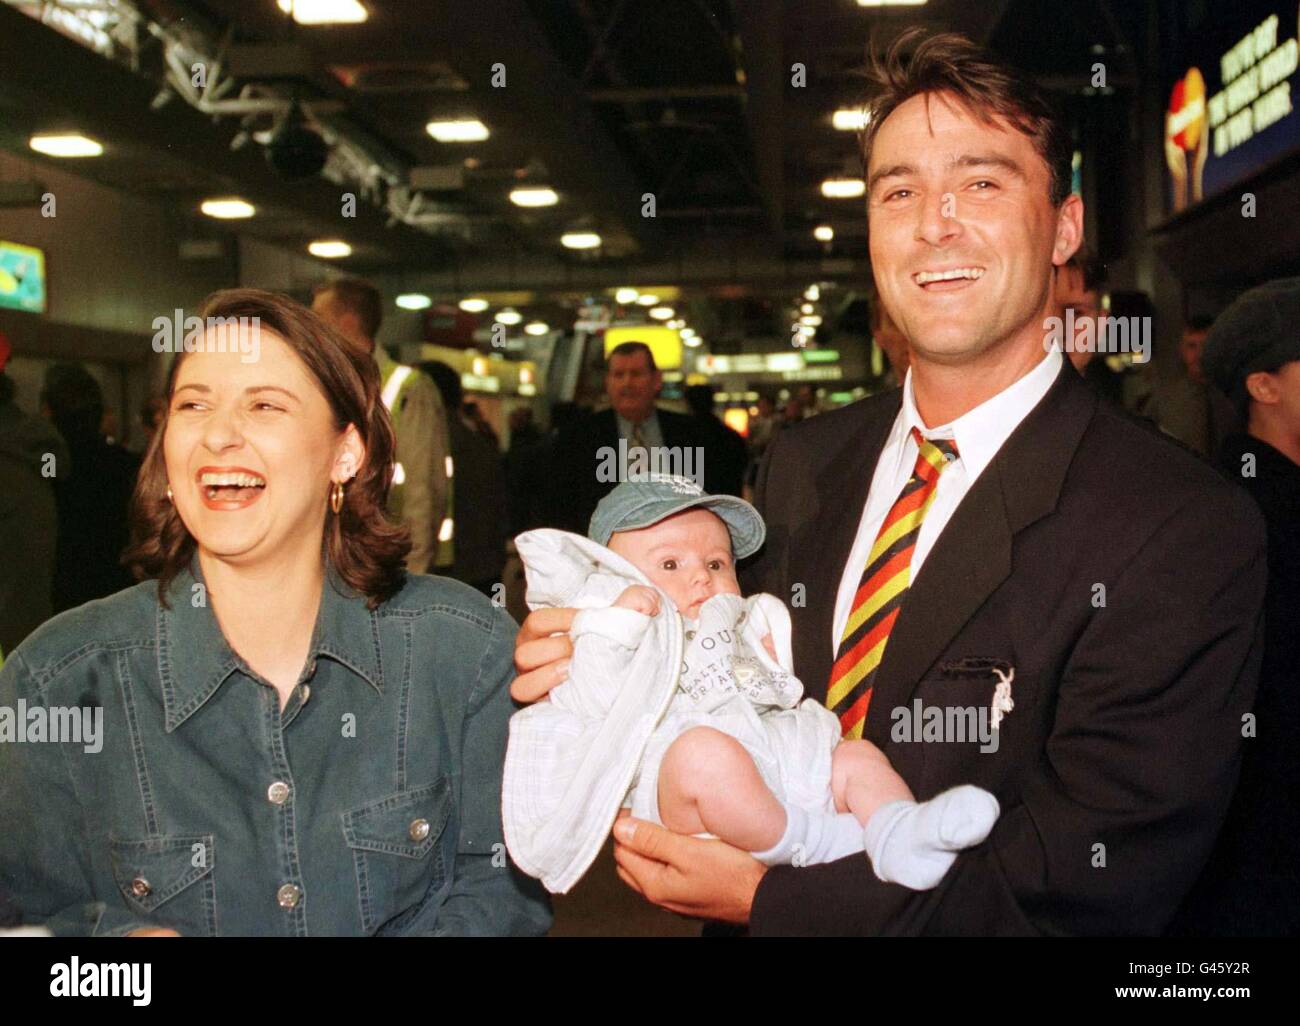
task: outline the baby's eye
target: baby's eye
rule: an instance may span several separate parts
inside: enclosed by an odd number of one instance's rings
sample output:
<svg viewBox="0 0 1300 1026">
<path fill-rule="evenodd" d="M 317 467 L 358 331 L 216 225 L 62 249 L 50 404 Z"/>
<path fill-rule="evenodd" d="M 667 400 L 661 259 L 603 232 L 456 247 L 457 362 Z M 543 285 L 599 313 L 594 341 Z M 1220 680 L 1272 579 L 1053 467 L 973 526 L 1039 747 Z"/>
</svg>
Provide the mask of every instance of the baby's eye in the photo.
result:
<svg viewBox="0 0 1300 1026">
<path fill-rule="evenodd" d="M 662 562 L 660 567 L 664 570 L 669 571 L 675 571 L 677 568 L 677 561 L 670 559 Z"/>
<path fill-rule="evenodd" d="M 724 561 L 716 559 L 709 562 L 709 569 L 713 571 L 721 571 L 725 569 L 726 565 Z"/>
</svg>

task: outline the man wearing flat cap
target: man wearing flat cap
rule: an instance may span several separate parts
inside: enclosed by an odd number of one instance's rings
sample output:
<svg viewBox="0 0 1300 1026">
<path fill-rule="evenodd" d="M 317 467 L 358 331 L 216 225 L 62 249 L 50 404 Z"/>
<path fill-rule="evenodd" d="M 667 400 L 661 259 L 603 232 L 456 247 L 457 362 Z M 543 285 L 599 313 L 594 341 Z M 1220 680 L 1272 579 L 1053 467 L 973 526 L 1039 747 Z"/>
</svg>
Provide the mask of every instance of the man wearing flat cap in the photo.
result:
<svg viewBox="0 0 1300 1026">
<path fill-rule="evenodd" d="M 1268 579 L 1265 619 L 1265 651 L 1254 713 L 1254 735 L 1246 740 L 1238 792 L 1210 864 L 1188 902 L 1179 927 L 1182 932 L 1279 936 L 1300 934 L 1300 718 L 1300 501 L 1300 276 L 1270 282 L 1243 294 L 1216 320 L 1207 339 L 1202 361 L 1207 377 L 1231 399 L 1247 427 L 1247 433 L 1228 436 L 1219 455 L 1220 468 L 1254 497 L 1265 517 L 1268 535 Z"/>
</svg>

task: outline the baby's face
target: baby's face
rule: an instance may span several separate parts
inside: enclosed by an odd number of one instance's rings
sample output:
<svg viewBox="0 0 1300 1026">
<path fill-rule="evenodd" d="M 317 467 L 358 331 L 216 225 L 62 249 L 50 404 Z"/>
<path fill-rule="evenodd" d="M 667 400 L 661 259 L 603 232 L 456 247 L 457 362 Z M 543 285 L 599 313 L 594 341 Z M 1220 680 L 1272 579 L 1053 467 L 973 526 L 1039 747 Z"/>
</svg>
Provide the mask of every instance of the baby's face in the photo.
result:
<svg viewBox="0 0 1300 1026">
<path fill-rule="evenodd" d="M 700 608 L 707 599 L 718 594 L 740 594 L 732 554 L 729 532 L 721 519 L 706 509 L 694 508 L 667 518 L 647 528 L 613 533 L 608 547 L 642 571 L 651 582 L 668 594 L 682 615 L 697 620 Z"/>
</svg>

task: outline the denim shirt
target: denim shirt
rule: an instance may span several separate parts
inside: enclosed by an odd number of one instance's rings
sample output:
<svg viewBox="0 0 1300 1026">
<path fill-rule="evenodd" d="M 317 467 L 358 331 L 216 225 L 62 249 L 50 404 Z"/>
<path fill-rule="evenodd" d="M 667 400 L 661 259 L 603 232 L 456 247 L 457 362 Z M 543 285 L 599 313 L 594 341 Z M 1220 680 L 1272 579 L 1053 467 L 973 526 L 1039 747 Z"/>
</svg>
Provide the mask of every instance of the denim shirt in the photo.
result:
<svg viewBox="0 0 1300 1026">
<path fill-rule="evenodd" d="M 372 611 L 332 573 L 327 576 L 308 659 L 288 704 L 228 646 L 196 576 L 187 571 L 172 581 L 167 609 L 152 581 L 62 614 L 31 635 L 0 667 L 0 717 L 7 706 L 21 740 L 0 742 L 0 891 L 8 890 L 28 922 L 47 924 L 56 934 L 118 935 L 149 925 L 174 928 L 183 935 L 537 935 L 550 927 L 550 902 L 541 886 L 514 868 L 503 847 L 500 792 L 511 700 L 514 621 L 481 594 L 452 580 L 412 574 L 398 594 Z M 40 719 L 60 728 L 58 741 L 37 742 Z M 78 735 L 67 712 L 75 706 L 86 729 Z M 96 715 L 103 727 L 89 742 Z"/>
</svg>

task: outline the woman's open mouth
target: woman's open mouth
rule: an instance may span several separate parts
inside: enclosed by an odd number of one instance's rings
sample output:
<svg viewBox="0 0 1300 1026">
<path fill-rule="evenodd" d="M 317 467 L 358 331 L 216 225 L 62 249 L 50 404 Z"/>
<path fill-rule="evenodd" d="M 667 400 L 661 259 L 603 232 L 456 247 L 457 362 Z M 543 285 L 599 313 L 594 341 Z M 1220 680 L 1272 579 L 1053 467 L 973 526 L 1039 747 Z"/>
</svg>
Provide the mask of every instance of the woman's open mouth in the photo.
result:
<svg viewBox="0 0 1300 1026">
<path fill-rule="evenodd" d="M 199 470 L 196 477 L 203 503 L 210 509 L 225 511 L 245 508 L 260 498 L 266 486 L 266 479 L 256 472 L 243 468 L 222 468 L 204 467 Z"/>
</svg>

